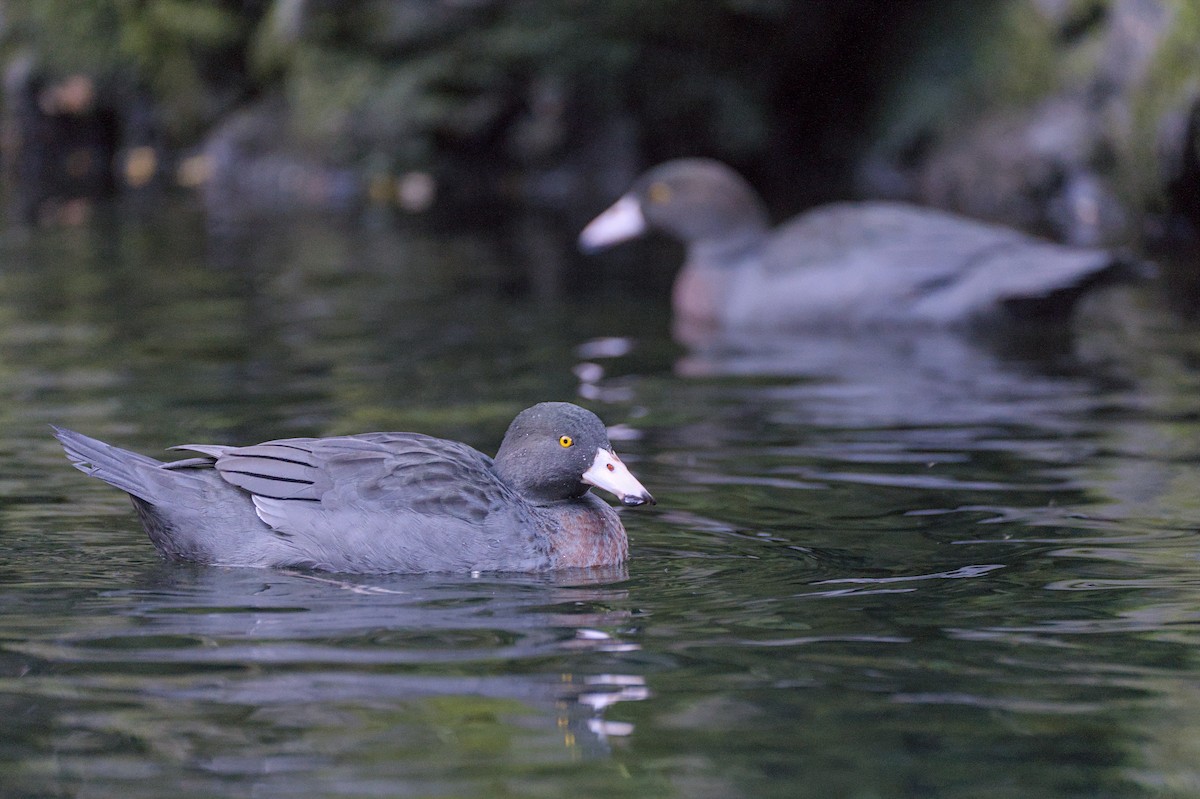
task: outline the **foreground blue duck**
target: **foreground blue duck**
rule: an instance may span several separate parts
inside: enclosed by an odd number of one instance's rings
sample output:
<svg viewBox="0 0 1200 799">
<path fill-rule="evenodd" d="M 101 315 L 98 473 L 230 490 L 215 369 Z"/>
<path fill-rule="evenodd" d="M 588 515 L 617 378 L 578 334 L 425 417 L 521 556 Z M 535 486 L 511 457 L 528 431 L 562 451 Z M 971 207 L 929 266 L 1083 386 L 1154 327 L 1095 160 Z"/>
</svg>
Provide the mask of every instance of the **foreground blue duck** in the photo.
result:
<svg viewBox="0 0 1200 799">
<path fill-rule="evenodd" d="M 1020 232 L 934 210 L 893 202 L 839 203 L 817 208 L 771 230 L 762 200 L 743 178 L 721 162 L 705 159 L 677 159 L 659 165 L 638 178 L 630 190 L 580 232 L 579 242 L 584 251 L 595 251 L 658 229 L 686 244 L 685 263 L 676 280 L 673 297 L 676 321 L 692 327 L 732 331 L 775 331 L 909 325 L 952 327 L 1064 315 L 1084 290 L 1123 266 L 1105 250 L 1064 246 L 1033 238 Z"/>
<path fill-rule="evenodd" d="M 611 492 L 625 505 L 654 504 L 654 499 L 615 455 L 604 425 L 593 413 L 570 403 L 541 403 L 520 413 L 512 422 L 494 460 L 467 445 L 415 433 L 370 433 L 343 437 L 282 439 L 252 446 L 188 445 L 175 447 L 202 455 L 167 464 L 58 427 L 54 432 L 75 467 L 128 493 L 152 542 L 162 555 L 173 560 L 242 567 L 295 567 L 354 573 L 394 573 L 444 571 L 537 571 L 610 565 L 626 560 L 628 538 L 616 511 L 589 491 L 592 486 Z"/>
</svg>

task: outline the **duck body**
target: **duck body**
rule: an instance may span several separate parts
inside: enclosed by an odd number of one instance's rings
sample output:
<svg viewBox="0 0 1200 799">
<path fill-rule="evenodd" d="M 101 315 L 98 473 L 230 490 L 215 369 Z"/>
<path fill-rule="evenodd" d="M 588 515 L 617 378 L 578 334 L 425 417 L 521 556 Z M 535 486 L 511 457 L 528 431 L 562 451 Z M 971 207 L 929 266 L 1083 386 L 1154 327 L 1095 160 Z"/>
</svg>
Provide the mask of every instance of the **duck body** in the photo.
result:
<svg viewBox="0 0 1200 799">
<path fill-rule="evenodd" d="M 771 230 L 762 201 L 746 181 L 722 163 L 705 159 L 678 159 L 651 169 L 619 200 L 584 229 L 579 238 L 584 250 L 598 250 L 657 229 L 685 243 L 686 260 L 674 286 L 673 303 L 677 321 L 727 330 L 791 330 L 904 325 L 955 326 L 1058 315 L 1067 310 L 1082 291 L 1120 265 L 1106 250 L 1060 246 L 1010 229 L 904 203 L 884 202 L 838 203 L 820 207 Z"/>
<path fill-rule="evenodd" d="M 247 447 L 186 445 L 200 456 L 167 464 L 58 427 L 55 433 L 76 467 L 129 493 L 153 545 L 168 559 L 230 566 L 311 568 L 329 571 L 371 573 L 502 571 L 526 572 L 617 564 L 627 557 L 627 535 L 616 511 L 589 491 L 591 484 L 612 491 L 628 506 L 654 501 L 614 454 L 602 424 L 592 413 L 568 403 L 542 403 L 516 417 L 495 460 L 464 444 L 415 433 L 371 433 L 344 437 L 284 439 Z"/>
</svg>

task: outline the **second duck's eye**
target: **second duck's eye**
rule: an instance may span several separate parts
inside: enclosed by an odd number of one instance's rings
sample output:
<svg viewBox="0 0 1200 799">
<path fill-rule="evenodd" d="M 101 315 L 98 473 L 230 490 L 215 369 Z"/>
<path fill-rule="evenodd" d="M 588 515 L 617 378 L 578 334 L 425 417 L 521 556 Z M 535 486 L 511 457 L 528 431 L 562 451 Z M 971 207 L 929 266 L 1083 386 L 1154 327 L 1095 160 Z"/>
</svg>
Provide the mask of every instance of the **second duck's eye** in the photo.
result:
<svg viewBox="0 0 1200 799">
<path fill-rule="evenodd" d="M 650 201 L 655 204 L 663 204 L 667 202 L 671 199 L 672 193 L 670 187 L 661 182 L 656 182 L 649 186 L 647 190 L 647 195 Z"/>
<path fill-rule="evenodd" d="M 572 437 L 567 435 L 563 435 L 558 439 L 558 443 L 564 448 L 569 448 L 575 443 Z"/>
</svg>

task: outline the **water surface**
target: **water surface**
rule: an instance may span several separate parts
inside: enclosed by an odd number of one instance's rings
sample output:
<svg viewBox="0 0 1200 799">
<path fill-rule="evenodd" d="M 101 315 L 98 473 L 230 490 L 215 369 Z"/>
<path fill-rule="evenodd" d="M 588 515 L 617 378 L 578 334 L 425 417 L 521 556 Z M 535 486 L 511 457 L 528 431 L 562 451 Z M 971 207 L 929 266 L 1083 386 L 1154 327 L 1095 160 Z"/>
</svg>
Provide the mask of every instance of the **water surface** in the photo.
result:
<svg viewBox="0 0 1200 799">
<path fill-rule="evenodd" d="M 390 223 L 293 220 L 230 236 L 183 208 L 144 218 L 101 216 L 82 228 L 7 231 L 0 254 L 0 793 L 7 797 L 313 796 L 1050 797 L 1191 796 L 1200 791 L 1200 545 L 1200 402 L 1196 331 L 1156 308 L 1152 291 L 1117 292 L 1095 304 L 1078 337 L 1017 353 L 938 335 L 721 342 L 705 352 L 688 352 L 669 339 L 666 263 L 634 263 L 659 275 L 633 280 L 627 266 L 573 261 L 567 230 L 437 230 Z M 69 468 L 46 426 L 59 423 L 149 454 L 185 442 L 249 443 L 275 437 L 408 428 L 461 439 L 492 453 L 514 412 L 543 399 L 575 399 L 599 412 L 658 507 L 621 511 L 631 536 L 632 559 L 625 568 L 544 576 L 346 576 L 164 564 L 155 556 L 122 494 Z"/>
</svg>

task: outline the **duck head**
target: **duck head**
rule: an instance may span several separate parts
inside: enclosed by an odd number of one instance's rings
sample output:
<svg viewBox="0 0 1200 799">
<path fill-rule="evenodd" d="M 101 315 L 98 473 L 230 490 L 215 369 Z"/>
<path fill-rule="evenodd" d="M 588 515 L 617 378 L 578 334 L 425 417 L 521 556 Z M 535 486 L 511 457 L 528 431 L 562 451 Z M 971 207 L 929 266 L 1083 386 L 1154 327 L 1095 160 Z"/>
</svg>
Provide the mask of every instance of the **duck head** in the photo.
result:
<svg viewBox="0 0 1200 799">
<path fill-rule="evenodd" d="M 533 501 L 543 503 L 580 497 L 593 486 L 611 492 L 623 505 L 655 504 L 655 500 L 620 460 L 613 450 L 604 425 L 594 413 L 570 403 L 546 402 L 522 411 L 511 424 L 495 458 L 496 468 L 503 479 Z"/>
<path fill-rule="evenodd" d="M 579 237 L 579 246 L 586 252 L 594 252 L 658 229 L 687 244 L 690 249 L 734 251 L 760 244 L 768 229 L 768 219 L 761 199 L 747 181 L 725 164 L 711 159 L 687 158 L 665 162 L 643 174 L 625 194 L 584 228 Z"/>
</svg>

